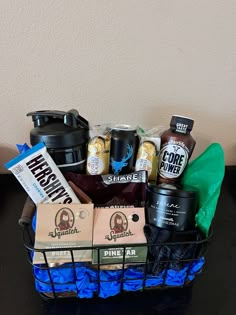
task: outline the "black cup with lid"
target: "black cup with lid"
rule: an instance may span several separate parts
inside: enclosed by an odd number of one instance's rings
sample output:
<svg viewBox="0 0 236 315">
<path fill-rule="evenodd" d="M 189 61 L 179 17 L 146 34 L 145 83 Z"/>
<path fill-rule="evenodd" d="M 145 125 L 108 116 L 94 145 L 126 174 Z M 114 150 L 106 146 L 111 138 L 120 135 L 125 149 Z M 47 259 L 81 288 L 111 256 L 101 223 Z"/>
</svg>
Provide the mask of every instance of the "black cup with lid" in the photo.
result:
<svg viewBox="0 0 236 315">
<path fill-rule="evenodd" d="M 188 186 L 177 186 L 166 184 L 153 185 L 149 184 L 147 189 L 147 193 L 145 209 L 146 215 L 146 222 L 161 228 L 172 230 L 180 231 L 184 231 L 193 229 L 195 225 L 195 216 L 197 211 L 198 203 L 198 192 L 195 188 Z"/>
<path fill-rule="evenodd" d="M 44 142 L 48 152 L 62 172 L 67 172 L 69 171 L 77 173 L 85 173 L 87 149 L 87 143 L 89 139 L 89 124 L 86 119 L 79 115 L 78 110 L 72 109 L 67 112 L 55 110 L 46 110 L 31 112 L 26 115 L 31 116 L 34 126 L 30 133 L 30 141 L 32 146 L 40 142 Z"/>
</svg>

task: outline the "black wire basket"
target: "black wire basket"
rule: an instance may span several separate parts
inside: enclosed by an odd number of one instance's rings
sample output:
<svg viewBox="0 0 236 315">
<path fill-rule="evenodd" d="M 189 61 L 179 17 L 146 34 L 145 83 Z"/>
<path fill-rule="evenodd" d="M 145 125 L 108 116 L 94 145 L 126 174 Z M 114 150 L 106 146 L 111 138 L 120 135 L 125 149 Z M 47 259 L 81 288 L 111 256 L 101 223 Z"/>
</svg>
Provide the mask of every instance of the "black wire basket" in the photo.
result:
<svg viewBox="0 0 236 315">
<path fill-rule="evenodd" d="M 23 242 L 28 254 L 28 259 L 31 265 L 35 282 L 35 288 L 44 299 L 73 298 L 94 298 L 96 297 L 105 298 L 129 292 L 141 292 L 156 289 L 182 288 L 192 284 L 197 277 L 201 274 L 205 261 L 205 257 L 207 248 L 212 235 L 212 228 L 208 237 L 202 236 L 196 240 L 181 240 L 177 241 L 173 231 L 172 240 L 168 242 L 161 242 L 141 244 L 132 244 L 132 247 L 147 247 L 146 263 L 141 262 L 127 263 L 125 253 L 130 244 L 124 245 L 116 245 L 88 247 L 59 248 L 42 250 L 34 247 L 34 240 L 35 235 L 30 224 L 23 224 Z M 122 250 L 122 263 L 99 263 L 100 251 L 106 249 L 112 250 L 118 247 Z M 98 264 L 74 262 L 74 250 L 90 250 L 95 251 L 98 258 Z M 47 260 L 47 252 L 51 252 L 55 255 L 60 254 L 60 251 L 67 251 L 71 257 L 71 261 L 64 264 L 50 264 Z M 34 252 L 41 252 L 44 258 L 44 264 L 36 265 L 32 263 Z M 197 230 L 193 232 L 200 236 L 201 233 Z"/>
</svg>

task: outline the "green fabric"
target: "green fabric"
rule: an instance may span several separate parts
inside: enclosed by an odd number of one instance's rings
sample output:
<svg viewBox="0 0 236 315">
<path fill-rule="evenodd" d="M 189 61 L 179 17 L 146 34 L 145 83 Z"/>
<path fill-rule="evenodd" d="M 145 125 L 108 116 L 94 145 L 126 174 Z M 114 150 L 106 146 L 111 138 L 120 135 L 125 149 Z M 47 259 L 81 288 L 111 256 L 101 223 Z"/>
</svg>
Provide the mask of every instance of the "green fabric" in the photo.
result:
<svg viewBox="0 0 236 315">
<path fill-rule="evenodd" d="M 185 171 L 182 181 L 183 184 L 192 186 L 198 189 L 199 193 L 199 209 L 197 214 L 195 218 L 196 222 L 196 226 L 200 228 L 203 233 L 207 236 L 210 227 L 215 213 L 218 200 L 220 193 L 221 186 L 224 176 L 225 169 L 224 154 L 222 147 L 219 143 L 212 143 L 205 151 L 194 160 L 190 162 Z"/>
</svg>

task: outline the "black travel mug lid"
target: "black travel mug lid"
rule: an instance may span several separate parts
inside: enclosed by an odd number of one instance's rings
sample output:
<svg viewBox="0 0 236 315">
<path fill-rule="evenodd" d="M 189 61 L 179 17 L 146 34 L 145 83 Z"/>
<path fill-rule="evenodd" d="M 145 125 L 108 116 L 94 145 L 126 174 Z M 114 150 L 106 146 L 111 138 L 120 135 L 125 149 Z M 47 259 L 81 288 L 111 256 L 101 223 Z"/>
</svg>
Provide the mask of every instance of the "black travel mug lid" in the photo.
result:
<svg viewBox="0 0 236 315">
<path fill-rule="evenodd" d="M 52 149 L 65 148 L 69 148 L 83 144 L 87 142 L 89 138 L 89 125 L 87 120 L 80 116 L 77 110 L 73 109 L 67 112 L 59 111 L 55 110 L 55 111 L 46 110 L 44 111 L 37 111 L 28 113 L 27 116 L 31 116 L 34 124 L 34 128 L 30 131 L 30 139 L 32 146 L 40 142 L 44 142 L 47 148 Z"/>
</svg>

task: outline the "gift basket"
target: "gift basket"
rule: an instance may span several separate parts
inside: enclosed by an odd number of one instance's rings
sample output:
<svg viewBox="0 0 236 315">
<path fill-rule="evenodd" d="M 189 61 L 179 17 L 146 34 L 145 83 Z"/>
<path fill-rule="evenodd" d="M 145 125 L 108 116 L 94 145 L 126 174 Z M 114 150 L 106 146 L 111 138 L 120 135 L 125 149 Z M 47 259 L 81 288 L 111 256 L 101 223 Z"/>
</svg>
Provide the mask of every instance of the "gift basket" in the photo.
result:
<svg viewBox="0 0 236 315">
<path fill-rule="evenodd" d="M 96 250 L 99 258 L 100 251 L 108 248 L 103 246 L 96 247 L 78 248 L 69 248 L 62 249 L 70 252 L 72 262 L 57 266 L 53 266 L 47 262 L 46 253 L 51 250 L 39 250 L 44 255 L 45 263 L 40 265 L 32 265 L 32 255 L 35 250 L 34 245 L 34 234 L 28 227 L 24 227 L 23 237 L 25 248 L 27 249 L 29 261 L 32 266 L 36 289 L 44 299 L 67 298 L 73 297 L 84 298 L 92 298 L 96 297 L 107 298 L 118 294 L 132 292 L 142 292 L 145 290 L 184 287 L 191 284 L 194 280 L 201 272 L 205 262 L 205 256 L 208 243 L 211 237 L 212 233 L 205 239 L 195 241 L 163 242 L 149 244 L 145 244 L 148 250 L 153 249 L 160 252 L 155 262 L 147 257 L 144 264 L 131 263 L 127 264 L 125 261 L 125 251 L 128 245 L 118 245 L 122 250 L 122 261 L 119 265 L 112 263 L 106 263 L 106 269 L 104 269 L 105 264 L 99 263 L 95 265 L 79 263 L 75 263 L 73 252 L 76 250 Z M 117 249 L 117 245 L 111 245 L 108 250 Z M 132 244 L 132 247 L 137 248 L 144 244 Z M 181 256 L 181 252 L 185 252 L 187 257 Z M 54 249 L 54 254 L 61 249 Z"/>
<path fill-rule="evenodd" d="M 106 298 L 127 292 L 141 292 L 147 290 L 182 287 L 192 284 L 204 267 L 207 247 L 212 235 L 212 220 L 214 216 L 224 174 L 224 153 L 219 143 L 213 143 L 196 159 L 189 162 L 196 143 L 190 133 L 193 126 L 193 119 L 181 116 L 173 116 L 168 130 L 158 126 L 148 130 L 127 125 L 103 125 L 89 126 L 88 121 L 79 115 L 75 109 L 68 112 L 41 111 L 29 113 L 34 123 L 34 128 L 31 132 L 31 148 L 27 145 L 17 145 L 21 154 L 5 165 L 16 177 L 29 195 L 26 201 L 19 223 L 23 228 L 23 240 L 33 272 L 36 289 L 44 299 L 69 298 L 73 297 L 82 298 Z"/>
</svg>

